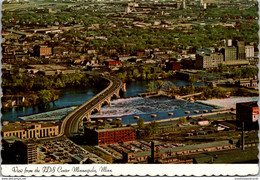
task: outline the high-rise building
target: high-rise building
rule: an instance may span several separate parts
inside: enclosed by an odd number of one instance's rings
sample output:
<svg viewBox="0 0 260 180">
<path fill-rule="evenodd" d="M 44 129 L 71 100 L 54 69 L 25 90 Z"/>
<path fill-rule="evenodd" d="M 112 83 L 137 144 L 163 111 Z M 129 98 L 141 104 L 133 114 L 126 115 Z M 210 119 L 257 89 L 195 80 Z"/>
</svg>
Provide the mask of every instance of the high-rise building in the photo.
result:
<svg viewBox="0 0 260 180">
<path fill-rule="evenodd" d="M 246 58 L 245 47 L 245 42 L 243 41 L 235 41 L 234 43 L 237 48 L 237 59 L 240 60 L 244 60 Z"/>
<path fill-rule="evenodd" d="M 223 52 L 224 57 L 224 61 L 236 61 L 237 59 L 237 48 L 233 46 L 226 46 L 226 47 L 221 49 L 222 54 Z"/>
<path fill-rule="evenodd" d="M 37 158 L 37 147 L 35 143 L 33 142 L 26 142 L 25 146 L 26 144 L 27 154 L 27 164 L 30 164 L 36 162 Z"/>
<path fill-rule="evenodd" d="M 14 137 L 8 137 L 3 139 L 4 151 L 3 153 L 2 151 L 2 156 L 3 154 L 5 155 L 1 157 L 3 158 L 3 162 L 10 164 L 10 163 L 13 164 L 13 163 L 18 164 L 31 164 L 36 162 L 37 160 L 37 142 L 34 140 L 19 140 L 18 138 Z"/>
</svg>

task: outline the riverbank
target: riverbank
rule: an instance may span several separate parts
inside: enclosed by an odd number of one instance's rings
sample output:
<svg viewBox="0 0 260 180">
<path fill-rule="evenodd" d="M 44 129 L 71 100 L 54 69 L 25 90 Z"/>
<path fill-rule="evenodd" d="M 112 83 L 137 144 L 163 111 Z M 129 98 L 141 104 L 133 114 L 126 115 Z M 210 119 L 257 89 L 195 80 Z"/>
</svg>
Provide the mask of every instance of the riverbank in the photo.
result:
<svg viewBox="0 0 260 180">
<path fill-rule="evenodd" d="M 236 106 L 236 103 L 247 102 L 254 101 L 258 101 L 259 97 L 237 97 L 233 96 L 229 98 L 219 99 L 215 99 L 201 100 L 197 100 L 196 103 L 200 103 L 206 105 L 212 106 L 217 108 L 221 108 L 234 107 Z"/>
<path fill-rule="evenodd" d="M 98 76 L 89 75 L 84 72 L 79 73 L 71 74 L 60 74 L 49 76 L 40 76 L 36 75 L 32 78 L 26 73 L 21 81 L 16 75 L 11 75 L 7 78 L 5 77 L 6 84 L 2 84 L 3 95 L 2 98 L 2 106 L 4 109 L 8 109 L 20 107 L 26 107 L 55 101 L 59 99 L 59 90 L 66 88 L 89 88 L 95 86 L 106 86 L 107 82 Z"/>
<path fill-rule="evenodd" d="M 59 99 L 60 91 L 58 90 L 43 90 L 39 91 L 33 91 L 23 92 L 19 94 L 13 94 L 3 95 L 2 98 L 2 108 L 5 109 L 10 109 L 20 107 L 26 107 L 38 104 L 46 103 L 55 101 Z"/>
<path fill-rule="evenodd" d="M 185 117 L 189 116 L 190 118 L 203 117 L 210 116 L 214 115 L 225 114 L 230 112 L 230 110 L 226 109 L 218 109 L 220 110 L 216 110 L 213 112 L 206 113 L 194 115 L 188 115 Z M 164 122 L 179 121 L 180 117 L 175 117 L 177 118 L 172 118 L 157 120 L 153 121 L 156 122 L 160 123 Z M 132 126 L 137 126 L 137 123 L 131 123 Z M 144 124 L 148 124 L 152 122 L 149 121 L 148 122 L 144 122 Z"/>
</svg>

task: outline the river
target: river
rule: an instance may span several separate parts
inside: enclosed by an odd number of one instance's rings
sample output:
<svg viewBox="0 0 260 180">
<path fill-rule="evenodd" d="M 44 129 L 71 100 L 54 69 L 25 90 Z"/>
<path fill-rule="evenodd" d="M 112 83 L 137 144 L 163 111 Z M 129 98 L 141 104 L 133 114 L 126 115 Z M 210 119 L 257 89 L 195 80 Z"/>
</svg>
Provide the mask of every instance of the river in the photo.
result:
<svg viewBox="0 0 260 180">
<path fill-rule="evenodd" d="M 134 82 L 127 83 L 127 92 L 121 95 L 124 98 L 113 100 L 109 106 L 102 107 L 101 112 L 93 116 L 96 117 L 123 117 L 123 124 L 136 122 L 133 117 L 137 115 L 144 119 L 148 121 L 159 119 L 164 119 L 169 118 L 168 113 L 169 111 L 174 112 L 174 117 L 182 116 L 186 110 L 190 110 L 193 115 L 193 110 L 212 109 L 212 107 L 195 103 L 161 97 L 149 98 L 133 97 L 140 93 L 146 92 L 146 87 L 149 81 L 138 81 Z M 82 89 L 78 88 L 68 88 L 60 89 L 60 98 L 53 102 L 46 104 L 39 104 L 31 106 L 25 107 L 20 107 L 9 109 L 2 109 L 2 121 L 8 121 L 12 122 L 20 120 L 19 117 L 48 111 L 82 104 L 89 99 L 102 90 L 100 87 L 91 87 Z M 180 86 L 188 85 L 188 82 L 180 80 L 172 79 L 166 79 L 176 85 L 177 87 Z M 157 118 L 151 118 L 151 113 L 157 113 Z M 201 85 L 200 83 L 196 83 L 195 86 Z"/>
</svg>

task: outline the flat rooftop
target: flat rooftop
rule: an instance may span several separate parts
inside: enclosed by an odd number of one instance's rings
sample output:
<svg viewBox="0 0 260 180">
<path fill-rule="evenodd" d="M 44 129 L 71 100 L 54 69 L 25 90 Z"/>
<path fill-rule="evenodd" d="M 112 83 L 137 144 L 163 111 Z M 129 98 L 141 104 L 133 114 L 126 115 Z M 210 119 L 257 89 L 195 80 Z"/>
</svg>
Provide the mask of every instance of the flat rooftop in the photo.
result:
<svg viewBox="0 0 260 180">
<path fill-rule="evenodd" d="M 258 107 L 257 102 L 258 101 L 253 101 L 251 102 L 247 102 L 237 103 L 237 105 L 240 105 L 250 107 Z"/>
<path fill-rule="evenodd" d="M 163 153 L 171 152 L 175 152 L 189 150 L 193 150 L 206 148 L 222 146 L 227 145 L 232 145 L 228 142 L 230 141 L 215 141 L 217 142 L 204 143 L 191 145 L 187 145 L 182 147 L 166 148 L 161 148 L 160 152 Z M 139 152 L 135 153 L 135 155 L 136 157 L 147 156 L 151 155 L 151 151 L 141 151 L 143 152 Z M 131 152 L 127 150 L 126 152 Z"/>
<path fill-rule="evenodd" d="M 36 70 L 43 71 L 50 71 L 63 70 L 67 70 L 67 67 L 62 66 L 58 65 L 28 65 L 29 68 L 38 69 Z"/>
<path fill-rule="evenodd" d="M 18 122 L 20 123 L 14 122 L 16 123 L 10 123 L 7 125 L 2 126 L 2 132 L 15 131 L 29 129 L 34 129 L 34 125 L 38 125 L 40 124 L 42 129 L 44 127 L 58 126 L 53 123 L 49 123 L 45 122 L 41 123 L 23 123 Z"/>
<path fill-rule="evenodd" d="M 103 132 L 114 131 L 127 130 L 131 130 L 135 128 L 131 127 L 119 127 L 117 128 L 112 128 L 98 129 L 94 130 L 97 132 Z"/>
</svg>

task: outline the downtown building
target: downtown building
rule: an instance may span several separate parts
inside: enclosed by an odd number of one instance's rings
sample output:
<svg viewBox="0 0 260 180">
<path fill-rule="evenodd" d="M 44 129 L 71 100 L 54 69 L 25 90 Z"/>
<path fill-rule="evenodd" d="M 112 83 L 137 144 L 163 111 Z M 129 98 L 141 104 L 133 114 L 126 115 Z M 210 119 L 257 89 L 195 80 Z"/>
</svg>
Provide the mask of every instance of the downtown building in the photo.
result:
<svg viewBox="0 0 260 180">
<path fill-rule="evenodd" d="M 222 63 L 224 58 L 222 53 L 216 52 L 212 52 L 214 53 L 204 53 L 196 54 L 196 60 L 194 65 L 196 69 L 206 69 L 217 68 L 219 64 L 221 64 Z"/>
<path fill-rule="evenodd" d="M 22 140 L 14 136 L 10 136 L 3 139 L 2 140 L 2 149 L 1 153 L 3 162 L 1 163 L 6 164 L 31 164 L 36 163 L 38 156 L 38 150 L 37 148 L 38 144 L 35 140 L 29 139 L 31 140 Z"/>
<path fill-rule="evenodd" d="M 225 41 L 225 46 L 215 51 L 215 48 L 206 48 L 198 49 L 196 53 L 196 60 L 193 66 L 197 69 L 206 69 L 217 68 L 219 64 L 224 64 L 228 66 L 239 66 L 248 65 L 249 63 L 249 59 L 253 59 L 254 57 L 254 46 L 250 45 L 246 46 L 244 41 L 233 41 L 229 39 Z"/>
<path fill-rule="evenodd" d="M 228 40 L 226 40 L 226 45 L 219 51 L 224 55 L 224 59 L 223 64 L 230 66 L 237 66 L 248 65 L 249 63 L 247 56 L 252 56 L 252 53 L 254 53 L 254 47 L 252 46 L 246 46 L 244 41 L 238 41 L 240 40 L 233 41 L 230 39 Z"/>
</svg>

